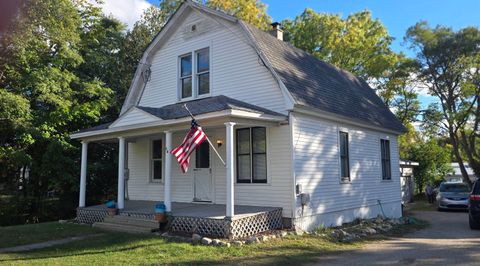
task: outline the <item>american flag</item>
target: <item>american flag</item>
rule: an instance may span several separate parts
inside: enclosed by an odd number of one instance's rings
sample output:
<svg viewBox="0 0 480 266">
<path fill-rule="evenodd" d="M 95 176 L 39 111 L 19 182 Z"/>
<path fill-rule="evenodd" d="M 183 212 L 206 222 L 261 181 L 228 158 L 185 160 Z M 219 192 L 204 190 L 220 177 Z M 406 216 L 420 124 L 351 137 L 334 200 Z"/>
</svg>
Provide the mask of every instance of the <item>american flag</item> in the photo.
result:
<svg viewBox="0 0 480 266">
<path fill-rule="evenodd" d="M 192 120 L 192 124 L 191 128 L 180 146 L 170 152 L 177 158 L 178 162 L 183 173 L 187 173 L 191 153 L 207 138 L 206 135 L 198 125 L 195 120 Z"/>
</svg>

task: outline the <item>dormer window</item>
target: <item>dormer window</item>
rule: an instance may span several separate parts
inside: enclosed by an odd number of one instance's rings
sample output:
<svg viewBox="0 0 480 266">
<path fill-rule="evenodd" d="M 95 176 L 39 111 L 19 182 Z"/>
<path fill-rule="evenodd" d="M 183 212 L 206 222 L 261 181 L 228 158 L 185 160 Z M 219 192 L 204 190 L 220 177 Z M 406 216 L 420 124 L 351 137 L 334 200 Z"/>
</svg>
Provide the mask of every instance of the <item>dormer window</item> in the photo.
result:
<svg viewBox="0 0 480 266">
<path fill-rule="evenodd" d="M 179 95 L 180 100 L 184 100 L 206 95 L 210 94 L 210 59 L 209 48 L 206 48 L 194 51 L 193 53 L 186 54 L 179 57 L 180 64 L 179 71 Z"/>
</svg>

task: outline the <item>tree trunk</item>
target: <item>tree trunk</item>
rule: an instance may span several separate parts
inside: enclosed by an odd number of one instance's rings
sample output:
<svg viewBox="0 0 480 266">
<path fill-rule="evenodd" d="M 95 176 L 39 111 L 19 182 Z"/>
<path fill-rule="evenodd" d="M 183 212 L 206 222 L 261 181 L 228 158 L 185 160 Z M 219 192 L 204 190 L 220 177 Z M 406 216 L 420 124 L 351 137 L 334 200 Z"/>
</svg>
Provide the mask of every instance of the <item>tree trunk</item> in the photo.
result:
<svg viewBox="0 0 480 266">
<path fill-rule="evenodd" d="M 451 128 L 449 131 L 449 132 L 451 143 L 452 141 L 453 150 L 455 157 L 459 165 L 460 170 L 462 174 L 463 180 L 466 183 L 470 185 L 472 185 L 472 182 L 471 182 L 465 167 L 462 156 L 461 156 L 457 139 L 457 135 L 455 133 Z"/>
</svg>

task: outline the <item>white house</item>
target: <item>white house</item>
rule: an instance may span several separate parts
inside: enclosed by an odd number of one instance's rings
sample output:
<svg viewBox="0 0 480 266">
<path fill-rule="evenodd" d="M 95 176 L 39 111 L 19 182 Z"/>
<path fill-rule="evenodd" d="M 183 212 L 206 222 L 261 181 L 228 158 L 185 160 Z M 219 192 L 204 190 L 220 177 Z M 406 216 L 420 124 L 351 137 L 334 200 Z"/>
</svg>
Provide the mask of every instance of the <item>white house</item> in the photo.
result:
<svg viewBox="0 0 480 266">
<path fill-rule="evenodd" d="M 357 218 L 373 217 L 380 214 L 392 217 L 401 217 L 401 193 L 397 137 L 405 129 L 364 80 L 324 62 L 282 41 L 282 32 L 276 23 L 270 33 L 266 33 L 236 18 L 186 0 L 176 12 L 146 50 L 139 64 L 119 117 L 114 122 L 73 133 L 71 138 L 82 140 L 82 160 L 79 210 L 85 209 L 87 151 L 89 142 L 119 141 L 118 204 L 121 214 L 134 201 L 151 202 L 164 201 L 168 211 L 175 215 L 176 206 L 194 206 L 195 211 L 216 205 L 222 214 L 208 217 L 232 221 L 249 212 L 247 207 L 272 207 L 281 209 L 284 225 L 308 230 L 321 225 L 339 225 Z M 192 155 L 189 171 L 183 175 L 170 151 L 181 143 L 189 128 L 190 118 L 183 104 L 190 109 L 226 163 L 225 167 L 210 146 L 204 144 Z"/>
<path fill-rule="evenodd" d="M 455 162 L 451 163 L 450 164 L 451 167 L 453 171 L 443 178 L 447 181 L 454 182 L 454 181 L 458 182 L 462 182 L 463 181 L 463 177 L 460 168 L 459 163 Z M 468 175 L 471 182 L 475 182 L 478 178 L 475 174 L 473 170 L 469 165 L 468 163 L 464 163 L 465 169 Z"/>
</svg>

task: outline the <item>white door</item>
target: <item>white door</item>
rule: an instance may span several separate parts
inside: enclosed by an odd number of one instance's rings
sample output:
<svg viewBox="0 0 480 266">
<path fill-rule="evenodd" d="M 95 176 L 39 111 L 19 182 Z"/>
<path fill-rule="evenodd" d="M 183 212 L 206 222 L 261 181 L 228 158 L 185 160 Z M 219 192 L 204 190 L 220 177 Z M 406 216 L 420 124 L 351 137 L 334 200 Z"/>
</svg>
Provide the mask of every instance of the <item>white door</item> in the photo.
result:
<svg viewBox="0 0 480 266">
<path fill-rule="evenodd" d="M 210 148 L 208 142 L 204 141 L 196 150 L 195 155 L 194 182 L 194 201 L 207 202 L 212 202 L 212 194 L 213 190 L 211 165 L 210 154 Z"/>
</svg>

